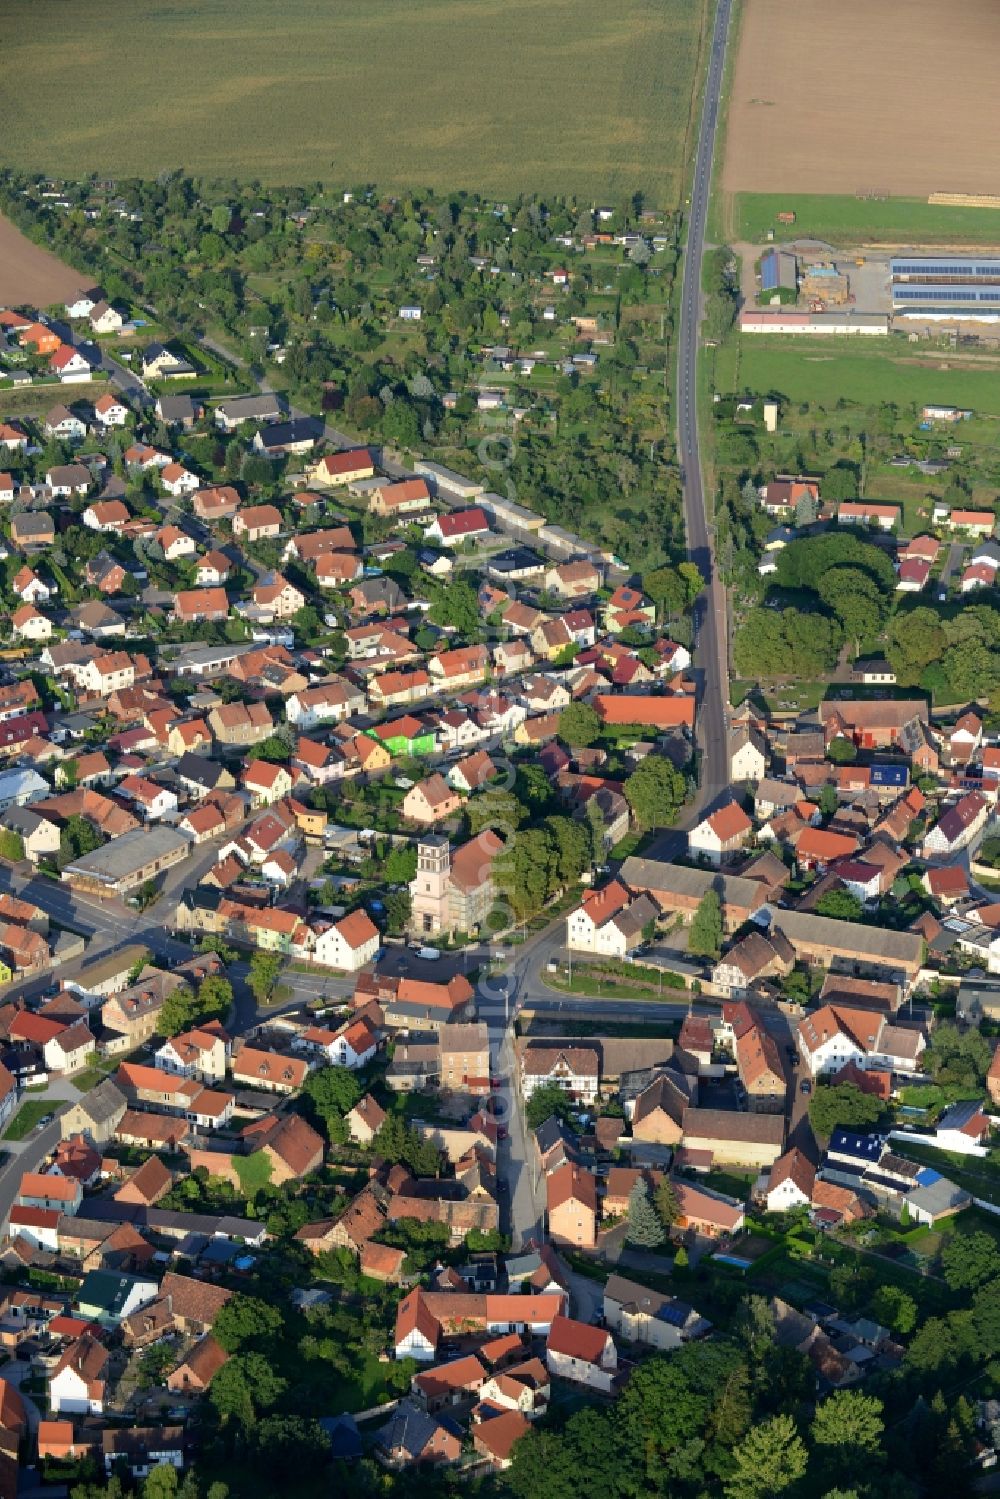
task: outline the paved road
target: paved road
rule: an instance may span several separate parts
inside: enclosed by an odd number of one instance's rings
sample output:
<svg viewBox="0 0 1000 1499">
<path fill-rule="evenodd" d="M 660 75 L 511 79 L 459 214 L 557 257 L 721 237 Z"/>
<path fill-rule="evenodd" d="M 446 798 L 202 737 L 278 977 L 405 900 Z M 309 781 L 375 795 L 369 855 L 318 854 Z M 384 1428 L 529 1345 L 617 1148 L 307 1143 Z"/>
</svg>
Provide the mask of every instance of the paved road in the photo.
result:
<svg viewBox="0 0 1000 1499">
<path fill-rule="evenodd" d="M 154 398 L 138 376 L 122 364 L 113 359 L 104 346 L 96 342 L 85 339 L 69 324 L 50 319 L 50 326 L 65 342 L 79 349 L 89 360 L 93 368 L 99 369 L 124 396 L 134 408 L 148 408 L 154 404 Z M 134 347 L 138 350 L 140 346 L 137 340 Z"/>
<path fill-rule="evenodd" d="M 729 786 L 729 773 L 726 714 L 729 696 L 727 594 L 715 568 L 712 538 L 705 509 L 697 413 L 697 359 L 702 309 L 701 277 L 714 150 L 732 0 L 718 0 L 690 200 L 683 267 L 682 298 L 678 345 L 677 403 L 679 450 L 683 479 L 688 552 L 708 584 L 696 606 L 694 662 L 703 683 L 697 730 L 703 756 L 699 808 L 708 808 Z"/>
</svg>

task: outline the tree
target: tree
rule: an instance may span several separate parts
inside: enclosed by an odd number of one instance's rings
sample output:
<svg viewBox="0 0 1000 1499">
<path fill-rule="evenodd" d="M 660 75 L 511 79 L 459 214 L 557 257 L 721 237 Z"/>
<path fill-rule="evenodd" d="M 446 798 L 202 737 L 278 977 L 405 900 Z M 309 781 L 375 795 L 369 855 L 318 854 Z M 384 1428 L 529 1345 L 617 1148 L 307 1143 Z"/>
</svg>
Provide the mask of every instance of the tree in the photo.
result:
<svg viewBox="0 0 1000 1499">
<path fill-rule="evenodd" d="M 669 1178 L 663 1177 L 655 1188 L 654 1197 L 655 1208 L 662 1224 L 668 1229 L 677 1222 L 681 1214 L 680 1206 L 676 1190 Z"/>
<path fill-rule="evenodd" d="M 430 622 L 443 626 L 452 626 L 461 636 L 470 636 L 477 631 L 480 621 L 480 611 L 476 592 L 468 582 L 461 578 L 457 578 L 442 587 L 428 614 Z"/>
<path fill-rule="evenodd" d="M 12 829 L 1 829 L 0 834 L 0 858 L 13 863 L 21 861 L 25 856 L 24 844 L 22 836 Z"/>
<path fill-rule="evenodd" d="M 282 1415 L 274 1414 L 261 1421 L 253 1434 L 252 1451 L 254 1460 L 262 1472 L 277 1482 L 280 1488 L 293 1492 L 327 1466 L 330 1454 L 329 1442 L 324 1431 L 315 1419 L 297 1415 Z"/>
<path fill-rule="evenodd" d="M 101 847 L 105 840 L 103 836 L 92 823 L 82 816 L 73 813 L 67 820 L 60 833 L 60 862 L 70 863 Z"/>
<path fill-rule="evenodd" d="M 721 902 L 717 892 L 710 888 L 702 898 L 692 920 L 688 936 L 688 951 L 695 956 L 718 958 L 721 952 L 723 933 Z"/>
<path fill-rule="evenodd" d="M 830 818 L 838 811 L 839 801 L 835 787 L 829 783 L 821 785 L 817 801 L 820 812 L 824 818 Z"/>
<path fill-rule="evenodd" d="M 529 1128 L 535 1130 L 552 1115 L 563 1120 L 568 1119 L 573 1111 L 573 1105 L 566 1092 L 553 1083 L 536 1089 L 527 1101 L 525 1107 L 525 1117 Z"/>
<path fill-rule="evenodd" d="M 924 1068 L 940 1084 L 954 1084 L 972 1089 L 982 1086 L 991 1062 L 991 1050 L 989 1042 L 976 1028 L 960 1032 L 954 1022 L 941 1022 L 932 1033 L 932 1038 L 923 1055 Z"/>
<path fill-rule="evenodd" d="M 744 1350 L 749 1363 L 753 1367 L 764 1364 L 773 1351 L 776 1338 L 776 1321 L 770 1303 L 761 1295 L 751 1295 L 741 1300 L 734 1322 L 734 1335 L 738 1345 Z"/>
<path fill-rule="evenodd" d="M 227 1352 L 234 1353 L 245 1345 L 266 1343 L 280 1332 L 282 1325 L 282 1314 L 278 1309 L 257 1297 L 236 1293 L 217 1314 L 213 1327 L 213 1334 Z"/>
<path fill-rule="evenodd" d="M 974 1290 L 1000 1275 L 1000 1250 L 992 1237 L 984 1232 L 978 1231 L 971 1234 L 954 1234 L 949 1237 L 941 1253 L 942 1272 L 949 1287 L 952 1291 Z"/>
<path fill-rule="evenodd" d="M 548 896 L 552 887 L 554 852 L 549 835 L 541 828 L 520 829 L 509 844 L 507 852 L 495 861 L 497 883 L 507 896 L 517 917 L 523 918 L 533 914 L 541 908 Z"/>
<path fill-rule="evenodd" d="M 780 612 L 764 607 L 750 609 L 734 636 L 734 655 L 738 671 L 743 675 L 754 677 L 814 676 L 834 667 L 842 639 L 839 623 L 822 615 L 788 608 Z"/>
<path fill-rule="evenodd" d="M 558 884 L 565 887 L 577 880 L 590 863 L 591 851 L 591 840 L 586 826 L 581 822 L 567 816 L 553 815 L 544 820 L 543 827 L 550 837 L 553 853 L 553 875 Z"/>
<path fill-rule="evenodd" d="M 825 502 L 834 502 L 849 501 L 858 497 L 859 489 L 859 472 L 854 464 L 839 461 L 823 478 L 822 493 Z"/>
<path fill-rule="evenodd" d="M 827 748 L 827 757 L 837 765 L 852 764 L 857 758 L 857 750 L 852 740 L 842 735 L 837 735 L 831 741 Z"/>
<path fill-rule="evenodd" d="M 637 824 L 642 830 L 672 823 L 685 798 L 686 786 L 684 775 L 663 755 L 648 754 L 625 780 L 623 790 Z"/>
<path fill-rule="evenodd" d="M 325 1066 L 310 1072 L 303 1086 L 303 1096 L 308 1099 L 315 1111 L 328 1127 L 332 1121 L 340 1121 L 351 1110 L 361 1097 L 361 1087 L 354 1072 L 342 1066 Z"/>
<path fill-rule="evenodd" d="M 860 1451 L 873 1452 L 878 1450 L 884 1428 L 882 1400 L 858 1391 L 843 1390 L 836 1392 L 817 1406 L 811 1427 L 811 1436 L 818 1446 L 846 1448 L 854 1452 Z"/>
<path fill-rule="evenodd" d="M 630 1192 L 628 1203 L 628 1222 L 627 1235 L 629 1242 L 641 1248 L 652 1249 L 663 1244 L 665 1237 L 664 1229 L 650 1200 L 648 1184 L 643 1177 L 639 1175 Z"/>
<path fill-rule="evenodd" d="M 408 890 L 388 892 L 384 899 L 387 929 L 391 935 L 400 935 L 405 931 L 409 922 L 412 910 L 412 898 Z"/>
<path fill-rule="evenodd" d="M 586 747 L 591 745 L 599 738 L 601 730 L 601 720 L 596 710 L 587 703 L 581 701 L 568 704 L 560 711 L 558 735 L 571 747 Z"/>
<path fill-rule="evenodd" d="M 807 1451 L 790 1414 L 781 1414 L 752 1428 L 733 1451 L 734 1472 L 725 1482 L 725 1490 L 730 1499 L 768 1499 L 790 1488 L 804 1476 L 807 1466 Z"/>
<path fill-rule="evenodd" d="M 688 589 L 685 581 L 674 567 L 662 567 L 642 575 L 642 589 L 655 604 L 661 615 L 680 615 L 688 605 Z"/>
<path fill-rule="evenodd" d="M 386 884 L 408 884 L 414 878 L 416 871 L 417 854 L 414 846 L 393 847 L 385 859 L 382 870 L 382 875 Z"/>
<path fill-rule="evenodd" d="M 918 1311 L 917 1305 L 913 1298 L 896 1286 L 884 1285 L 877 1289 L 872 1299 L 871 1311 L 874 1318 L 881 1324 L 900 1335 L 906 1335 L 912 1332 L 916 1326 Z"/>
<path fill-rule="evenodd" d="M 258 1004 L 265 1004 L 275 996 L 279 977 L 285 960 L 279 954 L 261 951 L 255 951 L 251 957 L 248 978 L 250 988 Z"/>
<path fill-rule="evenodd" d="M 689 1263 L 689 1257 L 686 1249 L 684 1245 L 680 1245 L 677 1249 L 674 1256 L 674 1270 L 682 1270 L 687 1268 Z"/>
<path fill-rule="evenodd" d="M 809 1104 L 809 1120 L 817 1135 L 827 1139 L 838 1126 L 865 1129 L 877 1123 L 882 1111 L 882 1105 L 877 1097 L 864 1093 L 853 1084 L 846 1083 L 838 1085 L 819 1084 Z"/>
<path fill-rule="evenodd" d="M 815 907 L 817 914 L 830 918 L 852 922 L 859 921 L 862 915 L 863 907 L 861 900 L 846 888 L 828 890 L 818 900 Z"/>
<path fill-rule="evenodd" d="M 222 1020 L 227 1016 L 232 1003 L 233 993 L 231 983 L 220 975 L 209 975 L 200 983 L 197 994 L 185 986 L 180 987 L 166 998 L 157 1023 L 159 1032 L 166 1037 L 171 1037 L 196 1026 L 214 1020 Z"/>
<path fill-rule="evenodd" d="M 917 683 L 928 664 L 941 660 L 946 642 L 943 625 L 937 613 L 929 608 L 923 607 L 895 615 L 888 625 L 888 643 L 886 654 L 899 682 L 906 685 Z"/>
<path fill-rule="evenodd" d="M 499 786 L 489 787 L 478 795 L 471 798 L 465 810 L 470 833 L 473 837 L 486 828 L 492 829 L 505 838 L 510 837 L 527 819 L 527 810 L 514 793 Z"/>
<path fill-rule="evenodd" d="M 142 1491 L 143 1499 L 170 1499 L 178 1493 L 179 1481 L 177 1470 L 170 1463 L 158 1463 L 148 1474 L 143 1482 Z"/>
</svg>

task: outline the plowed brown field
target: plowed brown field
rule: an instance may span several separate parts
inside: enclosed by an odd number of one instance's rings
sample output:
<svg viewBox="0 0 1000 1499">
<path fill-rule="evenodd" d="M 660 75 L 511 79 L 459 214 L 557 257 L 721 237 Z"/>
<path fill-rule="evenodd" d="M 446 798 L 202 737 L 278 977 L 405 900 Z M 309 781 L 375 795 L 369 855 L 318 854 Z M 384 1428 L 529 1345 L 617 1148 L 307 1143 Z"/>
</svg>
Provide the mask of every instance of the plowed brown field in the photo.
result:
<svg viewBox="0 0 1000 1499">
<path fill-rule="evenodd" d="M 31 242 L 8 220 L 0 214 L 0 306 L 28 306 L 40 308 L 70 300 L 76 293 L 92 286 L 92 281 L 69 267 L 49 252 Z"/>
<path fill-rule="evenodd" d="M 883 191 L 894 195 L 921 196 L 932 192 L 993 193 L 1000 191 L 998 59 L 1000 55 L 1000 4 L 988 0 L 836 0 L 746 0 L 729 108 L 723 184 L 725 192 L 849 193 Z"/>
</svg>

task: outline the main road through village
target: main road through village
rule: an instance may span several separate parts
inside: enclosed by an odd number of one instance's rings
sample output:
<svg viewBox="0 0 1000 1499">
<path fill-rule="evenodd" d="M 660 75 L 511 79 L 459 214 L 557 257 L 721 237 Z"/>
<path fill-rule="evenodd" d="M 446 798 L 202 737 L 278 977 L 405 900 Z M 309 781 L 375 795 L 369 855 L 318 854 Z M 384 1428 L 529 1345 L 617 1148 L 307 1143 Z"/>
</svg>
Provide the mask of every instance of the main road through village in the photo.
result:
<svg viewBox="0 0 1000 1499">
<path fill-rule="evenodd" d="M 729 690 L 727 598 L 725 588 L 716 571 L 711 527 L 706 510 L 699 439 L 697 396 L 697 362 L 703 307 L 701 283 L 710 193 L 732 0 L 719 0 L 713 30 L 691 188 L 683 262 L 676 391 L 679 455 L 682 471 L 688 554 L 705 578 L 705 588 L 696 605 L 694 662 L 699 682 L 698 741 L 701 756 L 699 790 L 677 828 L 665 831 L 648 851 L 654 856 L 669 857 L 682 849 L 684 829 L 693 825 L 725 792 L 729 784 L 728 705 Z M 516 1248 L 538 1231 L 544 1221 L 544 1199 L 515 1092 L 516 1080 L 511 1022 L 521 1000 L 539 994 L 542 957 L 555 956 L 559 939 L 550 929 L 522 948 L 492 998 L 480 997 L 480 1007 L 497 1048 L 504 1088 L 499 1101 L 509 1119 L 509 1142 L 501 1154 L 501 1173 L 510 1197 L 510 1227 Z M 657 1018 L 683 1012 L 687 1007 L 664 1003 Z M 581 1009 L 581 1001 L 566 1000 L 567 1008 Z"/>
</svg>

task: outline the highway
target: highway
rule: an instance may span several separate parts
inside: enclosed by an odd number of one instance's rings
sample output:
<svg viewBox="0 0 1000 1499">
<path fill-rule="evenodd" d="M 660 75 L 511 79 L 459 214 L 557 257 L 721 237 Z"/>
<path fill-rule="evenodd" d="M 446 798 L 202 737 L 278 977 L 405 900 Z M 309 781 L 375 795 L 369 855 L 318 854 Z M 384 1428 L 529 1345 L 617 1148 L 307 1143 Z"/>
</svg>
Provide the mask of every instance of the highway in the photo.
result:
<svg viewBox="0 0 1000 1499">
<path fill-rule="evenodd" d="M 696 604 L 694 663 L 700 677 L 702 693 L 698 718 L 698 737 L 702 754 L 700 793 L 688 816 L 696 812 L 695 821 L 719 799 L 729 786 L 727 715 L 729 693 L 727 597 L 715 567 L 712 536 L 707 517 L 700 454 L 697 403 L 697 362 L 702 310 L 701 279 L 713 163 L 732 0 L 719 0 L 707 73 L 684 248 L 676 394 L 679 452 L 682 473 L 688 553 L 706 580 L 706 588 Z"/>
</svg>

